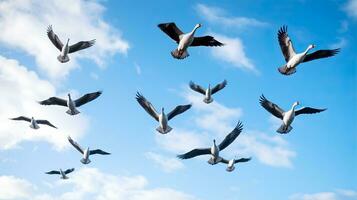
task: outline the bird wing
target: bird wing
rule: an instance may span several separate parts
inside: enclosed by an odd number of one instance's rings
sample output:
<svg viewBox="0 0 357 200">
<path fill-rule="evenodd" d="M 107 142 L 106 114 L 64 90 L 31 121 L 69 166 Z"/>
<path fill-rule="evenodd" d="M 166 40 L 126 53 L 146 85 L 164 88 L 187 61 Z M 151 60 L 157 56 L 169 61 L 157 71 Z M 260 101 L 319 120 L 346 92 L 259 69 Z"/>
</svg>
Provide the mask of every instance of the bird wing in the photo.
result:
<svg viewBox="0 0 357 200">
<path fill-rule="evenodd" d="M 235 160 L 234 164 L 235 163 L 244 162 L 247 162 L 251 160 L 251 157 L 247 158 L 242 158 Z"/>
<path fill-rule="evenodd" d="M 190 46 L 223 46 L 224 44 L 214 39 L 214 37 L 210 36 L 204 36 L 202 37 L 194 37 L 193 41 Z"/>
<path fill-rule="evenodd" d="M 225 138 L 219 145 L 219 150 L 223 150 L 224 149 L 232 143 L 239 135 L 242 131 L 243 129 L 243 125 L 241 121 L 239 121 L 236 126 L 231 133 L 228 134 Z"/>
<path fill-rule="evenodd" d="M 278 38 L 279 44 L 281 48 L 283 54 L 285 58 L 285 61 L 288 62 L 296 53 L 293 46 L 292 42 L 288 35 L 287 30 L 287 26 L 282 26 L 278 31 Z"/>
<path fill-rule="evenodd" d="M 88 48 L 94 45 L 96 40 L 94 39 L 95 40 L 85 41 L 81 41 L 77 43 L 70 46 L 69 45 L 69 49 L 68 53 L 72 53 L 83 49 Z"/>
<path fill-rule="evenodd" d="M 68 140 L 80 153 L 84 154 L 84 151 L 82 147 L 69 136 L 68 135 Z"/>
<path fill-rule="evenodd" d="M 66 169 L 68 170 L 64 171 L 64 174 L 68 174 L 74 171 L 75 169 L 76 168 L 72 168 L 70 169 Z"/>
<path fill-rule="evenodd" d="M 282 119 L 283 119 L 283 115 L 285 111 L 282 109 L 277 105 L 273 103 L 266 99 L 264 95 L 261 95 L 259 100 L 261 105 L 268 111 L 276 117 Z"/>
<path fill-rule="evenodd" d="M 205 148 L 201 149 L 194 149 L 184 154 L 178 155 L 177 157 L 181 159 L 187 159 L 202 155 L 211 154 L 210 148 Z"/>
<path fill-rule="evenodd" d="M 60 171 L 52 170 L 54 171 L 44 172 L 47 174 L 51 174 L 49 175 L 56 174 L 60 174 Z"/>
<path fill-rule="evenodd" d="M 167 115 L 168 120 L 169 120 L 176 116 L 177 115 L 178 115 L 186 111 L 191 108 L 192 105 L 190 104 L 186 104 L 188 105 L 180 105 L 178 106 Z"/>
<path fill-rule="evenodd" d="M 184 34 L 183 33 L 176 25 L 177 24 L 170 22 L 172 23 L 163 23 L 158 25 L 159 28 L 164 32 L 172 39 L 178 43 L 179 43 L 180 39 L 180 35 Z"/>
<path fill-rule="evenodd" d="M 306 55 L 303 61 L 304 62 L 306 62 L 317 59 L 330 57 L 336 55 L 338 52 L 339 54 L 340 48 L 336 48 L 338 49 L 326 50 L 319 50 L 312 53 Z"/>
<path fill-rule="evenodd" d="M 74 101 L 77 108 L 78 107 L 79 107 L 91 101 L 92 101 L 97 98 L 102 94 L 102 91 L 96 91 L 98 92 L 89 93 L 84 95 L 78 99 Z"/>
<path fill-rule="evenodd" d="M 150 115 L 157 121 L 159 121 L 159 115 L 153 106 L 149 101 L 147 101 L 145 97 L 138 92 L 137 91 L 136 98 L 136 99 L 141 106 L 143 107 L 146 112 Z"/>
<path fill-rule="evenodd" d="M 213 88 L 212 87 L 211 94 L 213 94 L 224 88 L 227 84 L 227 82 L 225 79 L 222 83 L 218 84 Z"/>
<path fill-rule="evenodd" d="M 35 121 L 39 124 L 43 124 L 53 127 L 54 128 L 58 128 L 52 124 L 47 120 L 37 120 Z"/>
<path fill-rule="evenodd" d="M 53 32 L 52 25 L 50 25 L 49 27 L 48 25 L 47 34 L 47 35 L 50 40 L 54 45 L 55 47 L 61 51 L 63 46 L 62 42 L 60 40 L 57 35 Z"/>
<path fill-rule="evenodd" d="M 55 97 L 52 97 L 46 100 L 38 102 L 42 105 L 55 105 L 66 106 L 67 108 L 67 101 L 63 99 Z"/>
<path fill-rule="evenodd" d="M 321 112 L 327 110 L 325 109 L 317 109 L 309 107 L 304 107 L 298 110 L 295 110 L 295 116 L 302 114 L 313 114 Z"/>
<path fill-rule="evenodd" d="M 90 150 L 89 154 L 91 155 L 96 154 L 107 155 L 111 154 L 100 149 L 95 149 L 97 150 Z"/>
<path fill-rule="evenodd" d="M 199 85 L 195 84 L 193 81 L 190 81 L 189 85 L 191 89 L 204 95 L 206 94 L 206 92 L 204 88 Z"/>
<path fill-rule="evenodd" d="M 20 117 L 14 118 L 9 118 L 12 120 L 21 120 L 29 122 L 31 122 L 31 119 L 27 117 L 21 116 Z"/>
<path fill-rule="evenodd" d="M 227 164 L 229 163 L 229 160 L 227 160 L 223 158 L 221 158 L 220 162 Z"/>
</svg>

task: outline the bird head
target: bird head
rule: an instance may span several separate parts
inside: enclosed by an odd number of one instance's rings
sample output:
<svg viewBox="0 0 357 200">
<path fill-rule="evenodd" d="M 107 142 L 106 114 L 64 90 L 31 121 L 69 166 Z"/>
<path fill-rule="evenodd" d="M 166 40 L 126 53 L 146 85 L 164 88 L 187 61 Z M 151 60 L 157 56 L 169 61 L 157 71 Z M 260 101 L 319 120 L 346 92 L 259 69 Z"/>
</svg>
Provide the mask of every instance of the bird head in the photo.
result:
<svg viewBox="0 0 357 200">
<path fill-rule="evenodd" d="M 216 140 L 214 138 L 213 143 L 216 144 Z"/>
<path fill-rule="evenodd" d="M 71 97 L 70 93 L 69 92 L 67 95 L 70 99 Z"/>
<path fill-rule="evenodd" d="M 164 107 L 162 107 L 161 110 L 162 113 L 164 113 Z"/>
<path fill-rule="evenodd" d="M 203 25 L 199 23 L 198 24 L 197 23 L 195 27 L 196 29 L 201 27 Z"/>
<path fill-rule="evenodd" d="M 294 102 L 293 106 L 295 107 L 299 105 L 300 105 L 299 101 L 295 101 L 297 102 Z"/>
<path fill-rule="evenodd" d="M 311 49 L 315 48 L 316 46 L 314 44 L 310 44 L 308 48 Z"/>
<path fill-rule="evenodd" d="M 208 85 L 208 89 L 210 89 L 211 88 L 209 83 Z"/>
<path fill-rule="evenodd" d="M 70 40 L 68 37 L 67 42 L 67 46 Z"/>
</svg>

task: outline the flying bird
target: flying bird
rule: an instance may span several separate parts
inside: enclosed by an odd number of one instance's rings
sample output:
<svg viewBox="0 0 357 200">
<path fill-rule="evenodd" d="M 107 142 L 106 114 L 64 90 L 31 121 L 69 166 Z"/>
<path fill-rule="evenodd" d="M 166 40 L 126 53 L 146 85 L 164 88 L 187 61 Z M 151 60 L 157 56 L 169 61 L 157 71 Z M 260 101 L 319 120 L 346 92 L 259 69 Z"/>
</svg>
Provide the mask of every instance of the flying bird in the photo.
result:
<svg viewBox="0 0 357 200">
<path fill-rule="evenodd" d="M 57 56 L 58 61 L 62 63 L 65 63 L 69 61 L 70 60 L 68 56 L 68 54 L 81 50 L 88 48 L 94 45 L 95 43 L 95 38 L 94 40 L 86 41 L 81 41 L 75 44 L 71 45 L 68 44 L 70 39 L 67 39 L 67 41 L 65 45 L 63 45 L 63 44 L 56 34 L 53 32 L 52 25 L 49 25 L 47 31 L 47 35 L 50 40 L 57 49 L 61 52 L 59 56 Z"/>
<path fill-rule="evenodd" d="M 243 124 L 239 121 L 238 123 L 232 132 L 228 134 L 222 142 L 217 146 L 215 140 L 213 140 L 213 144 L 211 148 L 204 148 L 194 149 L 184 154 L 178 155 L 177 157 L 181 159 L 189 159 L 197 156 L 206 155 L 211 155 L 211 157 L 208 161 L 209 164 L 213 165 L 218 163 L 222 161 L 223 158 L 219 156 L 220 151 L 224 150 L 227 147 L 237 138 L 242 131 L 243 129 Z"/>
<path fill-rule="evenodd" d="M 66 100 L 56 97 L 50 97 L 49 99 L 38 102 L 42 105 L 56 105 L 68 107 L 69 110 L 66 111 L 67 114 L 71 115 L 75 115 L 81 113 L 76 109 L 79 107 L 99 97 L 102 93 L 102 91 L 96 91 L 98 92 L 89 93 L 84 95 L 76 100 L 73 101 L 70 94 L 68 94 L 68 100 Z"/>
<path fill-rule="evenodd" d="M 220 162 L 227 164 L 227 166 L 226 171 L 230 172 L 234 171 L 235 167 L 234 165 L 237 163 L 246 162 L 250 161 L 251 160 L 250 156 L 249 158 L 245 158 L 235 159 L 227 160 L 223 158 L 222 158 Z"/>
<path fill-rule="evenodd" d="M 76 169 L 72 168 L 70 169 L 68 169 L 64 171 L 63 172 L 61 168 L 59 171 L 55 170 L 47 172 L 45 173 L 51 175 L 52 175 L 56 174 L 61 175 L 61 179 L 68 179 L 68 177 L 66 175 L 74 171 Z"/>
<path fill-rule="evenodd" d="M 194 36 L 195 33 L 197 29 L 201 27 L 201 24 L 196 24 L 196 25 L 192 31 L 188 33 L 184 33 L 175 25 L 177 24 L 170 22 L 172 23 L 162 23 L 157 26 L 179 45 L 178 46 L 175 50 L 174 49 L 171 53 L 172 56 L 177 59 L 183 59 L 189 56 L 189 54 L 187 50 L 190 46 L 223 46 L 224 44 L 218 41 L 211 36 L 195 37 Z"/>
<path fill-rule="evenodd" d="M 159 122 L 159 127 L 155 129 L 162 134 L 166 134 L 172 130 L 172 128 L 168 125 L 168 121 L 175 117 L 176 116 L 186 111 L 191 108 L 191 104 L 184 105 L 180 105 L 178 106 L 169 113 L 167 115 L 164 111 L 164 108 L 161 109 L 161 113 L 159 114 L 155 109 L 151 103 L 142 95 L 138 92 L 137 91 L 136 98 L 138 102 L 144 109 L 148 114 L 152 116 L 155 120 Z"/>
<path fill-rule="evenodd" d="M 276 117 L 282 120 L 283 123 L 277 131 L 279 133 L 284 134 L 288 133 L 293 129 L 291 125 L 295 117 L 301 114 L 313 114 L 321 112 L 327 110 L 325 109 L 319 109 L 308 107 L 304 107 L 297 110 L 295 110 L 296 106 L 298 106 L 300 102 L 294 102 L 291 109 L 287 111 L 285 111 L 275 104 L 266 99 L 264 95 L 261 95 L 259 100 L 262 107 L 266 109 L 269 112 Z"/>
<path fill-rule="evenodd" d="M 111 154 L 100 149 L 90 150 L 88 146 L 87 149 L 84 149 L 76 142 L 69 136 L 68 135 L 68 140 L 72 146 L 76 148 L 83 156 L 83 157 L 80 161 L 84 164 L 88 164 L 92 161 L 89 158 L 90 155 L 98 154 L 103 155 L 109 155 Z"/>
<path fill-rule="evenodd" d="M 286 63 L 282 66 L 278 68 L 278 70 L 281 74 L 286 75 L 290 75 L 296 72 L 296 68 L 300 63 L 307 62 L 312 60 L 330 57 L 336 55 L 340 50 L 340 48 L 328 50 L 319 50 L 312 53 L 307 54 L 311 49 L 315 48 L 315 44 L 310 44 L 304 52 L 300 53 L 296 53 L 291 40 L 287 32 L 287 26 L 284 26 L 279 29 L 278 34 L 278 41 L 285 59 Z"/>
<path fill-rule="evenodd" d="M 14 118 L 10 118 L 11 120 L 24 121 L 30 122 L 30 128 L 37 129 L 41 128 L 40 127 L 39 124 L 42 124 L 50 126 L 57 129 L 57 127 L 52 124 L 47 120 L 35 120 L 34 117 L 29 118 L 24 116 L 19 116 L 21 117 Z"/>
<path fill-rule="evenodd" d="M 206 89 L 201 86 L 196 84 L 192 81 L 190 81 L 189 85 L 191 89 L 195 91 L 204 95 L 205 95 L 205 97 L 203 101 L 204 102 L 207 104 L 208 104 L 214 101 L 213 100 L 212 95 L 221 90 L 227 85 L 227 81 L 225 79 L 222 83 L 218 84 L 214 87 L 211 90 L 210 84 L 209 84 L 207 89 Z"/>
</svg>

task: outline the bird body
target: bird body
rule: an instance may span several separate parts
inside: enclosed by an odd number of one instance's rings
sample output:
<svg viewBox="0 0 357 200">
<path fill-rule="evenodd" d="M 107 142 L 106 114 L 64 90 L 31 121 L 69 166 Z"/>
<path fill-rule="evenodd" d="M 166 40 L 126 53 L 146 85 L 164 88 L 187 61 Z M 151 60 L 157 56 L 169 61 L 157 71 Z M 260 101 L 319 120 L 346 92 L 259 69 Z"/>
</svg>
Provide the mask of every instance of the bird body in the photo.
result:
<svg viewBox="0 0 357 200">
<path fill-rule="evenodd" d="M 76 105 L 74 101 L 72 99 L 70 94 L 68 94 L 67 108 L 68 107 L 69 109 L 65 112 L 70 115 L 75 115 L 80 113 L 80 110 L 79 112 L 77 108 L 76 110 Z"/>
<path fill-rule="evenodd" d="M 58 128 L 52 124 L 47 120 L 37 120 L 33 117 L 29 118 L 24 116 L 19 116 L 21 117 L 14 118 L 10 118 L 11 120 L 26 121 L 30 123 L 29 127 L 34 129 L 38 129 L 40 128 L 39 124 L 42 124 L 50 126 L 54 128 Z"/>
<path fill-rule="evenodd" d="M 34 118 L 35 117 L 31 117 L 30 128 L 37 129 L 39 129 L 40 128 L 38 124 Z"/>
<path fill-rule="evenodd" d="M 184 34 L 183 34 L 179 36 L 180 40 L 178 44 L 178 45 L 177 49 L 173 50 L 171 53 L 175 58 L 179 58 L 182 59 L 190 55 L 189 54 L 187 50 L 187 49 L 192 43 L 194 39 L 194 35 L 196 31 L 202 25 L 198 24 L 197 24 L 191 32 Z"/>
<path fill-rule="evenodd" d="M 62 169 L 60 169 L 61 179 L 68 179 L 68 178 L 64 172 L 63 173 Z"/>
<path fill-rule="evenodd" d="M 86 148 L 83 154 L 83 157 L 80 161 L 84 164 L 89 164 L 91 161 L 89 158 L 90 153 L 89 148 L 88 146 L 87 149 Z"/>
<path fill-rule="evenodd" d="M 213 144 L 210 150 L 211 154 L 211 157 L 207 162 L 212 165 L 216 164 L 220 162 L 222 158 L 219 156 L 219 152 L 220 152 L 219 148 L 216 144 L 215 140 L 213 140 Z"/>
<path fill-rule="evenodd" d="M 57 174 L 61 176 L 61 179 L 68 179 L 67 173 L 68 174 L 74 171 L 76 169 L 72 168 L 70 169 L 68 169 L 64 171 L 61 169 L 59 171 L 55 170 L 47 172 L 45 173 L 50 175 Z"/>
<path fill-rule="evenodd" d="M 221 90 L 227 85 L 227 81 L 225 79 L 223 82 L 216 85 L 215 87 L 211 88 L 211 85 L 209 84 L 207 89 L 205 89 L 201 86 L 197 84 L 196 84 L 192 81 L 190 81 L 189 85 L 191 89 L 199 93 L 200 93 L 205 96 L 203 100 L 206 104 L 212 103 L 213 101 L 212 95 Z"/>
<path fill-rule="evenodd" d="M 212 103 L 213 102 L 212 93 L 210 86 L 210 83 L 208 87 L 209 88 L 207 88 L 205 93 L 205 97 L 203 101 L 207 104 Z"/>
<path fill-rule="evenodd" d="M 168 125 L 168 121 L 167 116 L 164 111 L 164 108 L 162 108 L 162 111 L 160 115 L 159 113 L 159 127 L 156 128 L 157 131 L 163 134 L 166 134 L 172 130 L 172 128 Z"/>
<path fill-rule="evenodd" d="M 66 43 L 62 48 L 61 52 L 59 56 L 57 56 L 58 61 L 62 63 L 65 63 L 69 61 L 70 60 L 68 56 L 69 48 L 69 38 Z"/>
<path fill-rule="evenodd" d="M 231 172 L 235 170 L 235 164 L 238 163 L 243 162 L 247 162 L 251 160 L 251 158 L 244 158 L 236 159 L 234 158 L 230 160 L 227 160 L 222 158 L 221 162 L 227 164 L 226 170 L 227 172 Z"/>
</svg>

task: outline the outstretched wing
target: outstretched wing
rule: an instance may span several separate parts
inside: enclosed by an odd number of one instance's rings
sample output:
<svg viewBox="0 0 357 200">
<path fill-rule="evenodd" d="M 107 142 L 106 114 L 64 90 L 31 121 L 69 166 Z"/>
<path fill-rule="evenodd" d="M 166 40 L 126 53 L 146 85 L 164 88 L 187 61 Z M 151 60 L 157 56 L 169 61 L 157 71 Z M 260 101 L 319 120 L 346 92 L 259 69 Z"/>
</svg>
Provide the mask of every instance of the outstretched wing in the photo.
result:
<svg viewBox="0 0 357 200">
<path fill-rule="evenodd" d="M 20 117 L 14 118 L 9 118 L 12 120 L 21 120 L 29 122 L 31 122 L 31 119 L 27 117 L 21 116 Z"/>
<path fill-rule="evenodd" d="M 205 36 L 201 37 L 194 37 L 194 39 L 190 46 L 223 46 L 224 44 L 218 41 L 211 36 Z"/>
<path fill-rule="evenodd" d="M 67 101 L 63 99 L 55 97 L 52 97 L 46 100 L 38 102 L 42 105 L 58 105 L 67 107 Z"/>
<path fill-rule="evenodd" d="M 196 84 L 192 81 L 190 81 L 189 85 L 191 89 L 204 95 L 206 94 L 206 90 L 202 87 L 201 86 Z"/>
<path fill-rule="evenodd" d="M 180 39 L 180 35 L 184 34 L 183 33 L 176 25 L 176 24 L 172 22 L 170 23 L 163 23 L 158 25 L 159 28 L 164 32 L 172 39 L 178 43 L 179 43 Z"/>
<path fill-rule="evenodd" d="M 317 109 L 309 107 L 305 107 L 298 110 L 295 110 L 295 116 L 297 116 L 301 114 L 313 114 L 321 112 L 327 110 L 325 109 Z"/>
<path fill-rule="evenodd" d="M 48 25 L 47 34 L 47 35 L 50 40 L 54 45 L 57 49 L 61 51 L 63 46 L 62 42 L 60 40 L 57 35 L 53 32 L 52 25 L 50 25 L 49 27 Z"/>
<path fill-rule="evenodd" d="M 72 53 L 83 49 L 88 48 L 94 45 L 96 40 L 94 39 L 95 40 L 85 41 L 81 41 L 73 45 L 69 46 L 69 50 L 68 53 Z"/>
<path fill-rule="evenodd" d="M 177 157 L 181 159 L 187 159 L 202 155 L 211 154 L 210 149 L 211 148 L 205 148 L 203 149 L 194 149 L 184 154 L 178 155 Z"/>
<path fill-rule="evenodd" d="M 67 169 L 67 170 L 63 172 L 66 174 L 68 174 L 74 171 L 75 169 L 76 168 L 72 168 L 71 169 Z"/>
<path fill-rule="evenodd" d="M 223 150 L 224 149 L 232 143 L 239 135 L 242 131 L 243 129 L 243 125 L 241 121 L 239 121 L 236 126 L 231 133 L 228 134 L 225 138 L 219 145 L 219 150 Z"/>
<path fill-rule="evenodd" d="M 69 136 L 68 135 L 68 140 L 72 145 L 73 146 L 81 153 L 84 154 L 84 151 L 82 147 Z"/>
<path fill-rule="evenodd" d="M 147 101 L 145 97 L 138 92 L 137 91 L 136 98 L 136 99 L 141 106 L 143 107 L 146 112 L 150 115 L 157 121 L 159 121 L 159 115 L 151 103 L 148 100 Z"/>
<path fill-rule="evenodd" d="M 276 117 L 282 119 L 283 119 L 283 115 L 285 111 L 282 109 L 277 105 L 273 103 L 266 99 L 264 95 L 261 95 L 260 98 L 260 103 L 265 109 Z"/>
<path fill-rule="evenodd" d="M 52 170 L 54 171 L 44 172 L 47 174 L 53 175 L 54 174 L 60 174 L 60 171 Z"/>
<path fill-rule="evenodd" d="M 37 120 L 35 121 L 39 124 L 44 124 L 52 127 L 57 129 L 57 127 L 52 124 L 47 120 Z"/>
<path fill-rule="evenodd" d="M 227 84 L 227 82 L 225 79 L 222 83 L 218 84 L 213 88 L 212 87 L 211 94 L 213 94 L 224 88 Z"/>
<path fill-rule="evenodd" d="M 235 163 L 244 162 L 247 162 L 251 160 L 251 157 L 247 158 L 242 158 L 235 160 L 234 164 Z"/>
<path fill-rule="evenodd" d="M 296 54 L 291 40 L 288 35 L 287 30 L 287 26 L 283 26 L 279 29 L 278 34 L 278 38 L 279 44 L 281 48 L 281 50 L 284 56 L 286 62 L 288 62 L 291 58 L 292 57 Z"/>
<path fill-rule="evenodd" d="M 108 155 L 111 154 L 100 149 L 95 149 L 97 150 L 90 150 L 89 154 L 91 155 L 96 154 L 104 155 Z"/>
<path fill-rule="evenodd" d="M 221 158 L 220 162 L 223 163 L 228 164 L 229 162 L 230 161 L 223 158 Z"/>
<path fill-rule="evenodd" d="M 91 101 L 92 101 L 97 98 L 102 94 L 102 91 L 99 91 L 95 92 L 86 94 L 78 99 L 74 101 L 76 102 L 75 103 L 76 107 L 79 107 Z"/>
<path fill-rule="evenodd" d="M 186 111 L 191 108 L 192 105 L 190 104 L 186 104 L 188 105 L 180 105 L 178 106 L 167 115 L 168 120 L 169 120 L 176 116 L 177 115 L 178 115 Z"/>
<path fill-rule="evenodd" d="M 330 57 L 336 55 L 338 52 L 339 54 L 340 48 L 337 49 L 329 50 L 319 50 L 312 53 L 306 55 L 303 61 L 304 62 L 306 62 L 317 59 Z"/>
</svg>

